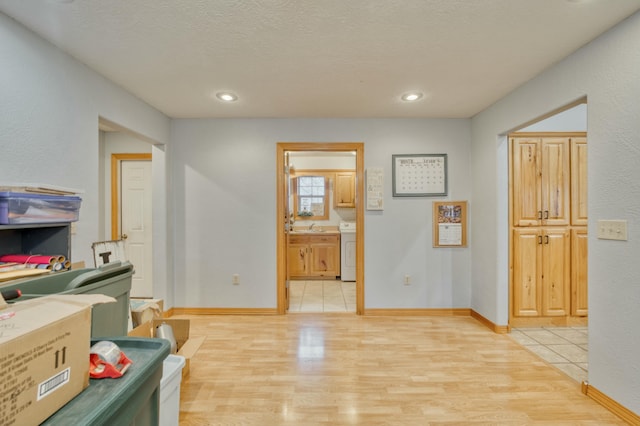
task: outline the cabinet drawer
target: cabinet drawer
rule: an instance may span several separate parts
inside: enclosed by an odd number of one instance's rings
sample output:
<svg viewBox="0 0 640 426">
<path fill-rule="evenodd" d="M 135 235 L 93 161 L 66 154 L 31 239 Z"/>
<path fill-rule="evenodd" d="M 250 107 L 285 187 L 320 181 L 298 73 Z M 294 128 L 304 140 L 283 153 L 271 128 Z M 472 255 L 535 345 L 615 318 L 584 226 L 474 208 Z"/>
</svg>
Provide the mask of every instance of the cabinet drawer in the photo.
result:
<svg viewBox="0 0 640 426">
<path fill-rule="evenodd" d="M 308 236 L 304 235 L 291 235 L 290 233 L 289 238 L 289 243 L 292 244 L 304 244 L 309 242 Z"/>
<path fill-rule="evenodd" d="M 338 243 L 339 241 L 339 235 L 323 235 L 319 236 L 310 236 L 309 238 L 309 242 L 312 243 Z"/>
</svg>

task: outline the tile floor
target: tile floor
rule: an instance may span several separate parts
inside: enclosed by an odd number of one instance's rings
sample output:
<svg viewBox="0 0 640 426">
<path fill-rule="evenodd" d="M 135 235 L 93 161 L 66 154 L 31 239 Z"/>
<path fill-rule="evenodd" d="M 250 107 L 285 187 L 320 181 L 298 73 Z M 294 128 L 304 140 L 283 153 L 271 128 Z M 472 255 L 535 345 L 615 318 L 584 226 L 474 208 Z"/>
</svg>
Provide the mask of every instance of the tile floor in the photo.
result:
<svg viewBox="0 0 640 426">
<path fill-rule="evenodd" d="M 300 281 L 290 281 L 290 301 L 289 312 L 356 312 L 356 297 L 355 282 L 344 282 L 337 280 L 300 280 Z"/>
<path fill-rule="evenodd" d="M 588 328 L 580 325 L 575 327 L 553 327 L 531 328 L 513 328 L 510 334 L 511 338 L 553 366 L 559 369 L 578 382 L 587 381 L 588 377 Z"/>
</svg>

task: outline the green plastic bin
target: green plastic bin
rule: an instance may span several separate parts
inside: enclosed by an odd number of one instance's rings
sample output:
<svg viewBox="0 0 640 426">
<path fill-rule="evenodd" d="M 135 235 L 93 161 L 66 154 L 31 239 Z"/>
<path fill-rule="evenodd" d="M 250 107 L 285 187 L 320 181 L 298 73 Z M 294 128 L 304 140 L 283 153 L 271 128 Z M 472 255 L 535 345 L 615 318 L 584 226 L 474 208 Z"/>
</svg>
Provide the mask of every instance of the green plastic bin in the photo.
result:
<svg viewBox="0 0 640 426">
<path fill-rule="evenodd" d="M 41 425 L 52 425 L 123 426 L 129 425 L 148 426 L 159 424 L 159 402 L 160 386 L 163 370 L 163 362 L 170 352 L 170 343 L 164 339 L 125 337 L 106 339 L 115 343 L 133 363 L 121 378 L 91 379 L 88 387 L 45 421 Z M 92 339 L 92 345 L 101 339 Z"/>
<path fill-rule="evenodd" d="M 26 279 L 14 282 L 9 285 L 0 286 L 1 291 L 19 289 L 22 293 L 21 297 L 10 301 L 15 302 L 53 294 L 102 294 L 116 298 L 116 303 L 97 304 L 93 307 L 92 316 L 91 337 L 127 336 L 130 304 L 129 297 L 131 286 L 131 280 L 134 272 L 132 263 L 116 261 L 111 263 L 105 264 L 95 269 L 89 268 L 53 273 L 30 279 Z"/>
</svg>

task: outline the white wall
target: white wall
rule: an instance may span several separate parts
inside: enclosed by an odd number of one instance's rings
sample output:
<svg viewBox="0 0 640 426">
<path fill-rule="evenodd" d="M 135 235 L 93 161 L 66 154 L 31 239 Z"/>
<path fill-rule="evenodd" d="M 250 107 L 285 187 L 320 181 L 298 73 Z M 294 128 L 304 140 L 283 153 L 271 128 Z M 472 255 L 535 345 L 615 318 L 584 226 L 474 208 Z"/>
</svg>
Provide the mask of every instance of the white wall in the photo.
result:
<svg viewBox="0 0 640 426">
<path fill-rule="evenodd" d="M 448 153 L 450 200 L 469 200 L 470 119 L 409 119 L 405 120 L 327 119 L 209 119 L 191 120 L 181 119 L 172 122 L 172 177 L 174 185 L 176 307 L 243 307 L 276 308 L 276 143 L 292 141 L 343 141 L 364 142 L 365 167 L 383 167 L 385 171 L 385 211 L 365 213 L 365 308 L 381 308 L 468 307 L 470 302 L 469 271 L 469 249 L 432 249 L 432 198 L 391 198 L 391 155 L 413 153 Z M 240 286 L 231 285 L 231 276 L 240 273 Z M 404 274 L 412 275 L 412 286 L 403 285 Z"/>
<path fill-rule="evenodd" d="M 169 119 L 165 116 L 56 48 L 0 12 L 0 109 L 0 151 L 2 155 L 0 171 L 0 182 L 38 182 L 84 189 L 83 200 L 76 234 L 72 240 L 72 261 L 84 261 L 88 265 L 93 265 L 92 242 L 99 241 L 103 232 L 100 223 L 104 216 L 101 210 L 101 172 L 103 168 L 100 162 L 98 119 L 103 117 L 160 144 L 169 142 Z M 166 238 L 166 226 L 162 238 L 163 245 Z M 166 258 L 157 260 L 166 265 Z"/>
<path fill-rule="evenodd" d="M 587 132 L 587 104 L 583 103 L 528 126 L 518 130 L 520 132 L 563 132 L 578 131 Z"/>
<path fill-rule="evenodd" d="M 505 133 L 586 95 L 588 99 L 589 270 L 589 383 L 635 413 L 640 413 L 640 308 L 640 293 L 638 289 L 640 241 L 640 119 L 640 77 L 640 12 L 527 83 L 472 119 L 472 190 L 475 209 L 472 215 L 472 308 L 499 325 L 508 322 L 508 255 L 507 162 Z M 628 241 L 622 243 L 596 239 L 596 224 L 599 219 L 628 219 Z"/>
</svg>

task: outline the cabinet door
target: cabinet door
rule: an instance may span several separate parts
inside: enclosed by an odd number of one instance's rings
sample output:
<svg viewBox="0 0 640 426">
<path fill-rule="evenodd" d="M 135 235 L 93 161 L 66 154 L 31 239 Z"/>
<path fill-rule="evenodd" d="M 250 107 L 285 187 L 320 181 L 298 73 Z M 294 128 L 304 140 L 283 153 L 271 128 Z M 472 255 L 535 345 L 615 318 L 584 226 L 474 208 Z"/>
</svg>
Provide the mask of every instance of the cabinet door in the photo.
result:
<svg viewBox="0 0 640 426">
<path fill-rule="evenodd" d="M 541 316 L 541 254 L 542 246 L 540 243 L 542 237 L 538 229 L 524 228 L 522 229 L 515 229 L 513 232 L 513 297 L 512 303 L 514 316 Z"/>
<path fill-rule="evenodd" d="M 308 245 L 303 243 L 289 243 L 287 250 L 287 255 L 289 275 L 291 277 L 296 277 L 307 276 L 309 272 L 308 263 Z"/>
<path fill-rule="evenodd" d="M 571 140 L 571 221 L 572 225 L 586 226 L 588 221 L 587 210 L 587 142 L 586 137 L 573 137 Z"/>
<path fill-rule="evenodd" d="M 569 229 L 559 229 L 545 228 L 542 235 L 542 316 L 564 316 L 569 315 L 569 310 L 570 264 L 570 246 Z"/>
<path fill-rule="evenodd" d="M 315 243 L 310 245 L 311 255 L 311 275 L 316 276 L 330 276 L 334 277 L 338 275 L 337 270 L 338 270 L 336 260 L 338 255 L 335 244 L 327 243 Z"/>
<path fill-rule="evenodd" d="M 541 191 L 541 197 L 542 223 L 545 225 L 569 225 L 570 191 L 570 172 L 569 149 L 569 139 L 564 137 L 562 138 L 544 138 L 542 142 Z"/>
<path fill-rule="evenodd" d="M 336 177 L 334 191 L 334 207 L 340 207 L 355 208 L 355 172 L 337 172 Z"/>
<path fill-rule="evenodd" d="M 588 236 L 586 227 L 581 229 L 573 229 L 571 235 L 572 239 L 571 244 L 571 272 L 572 276 L 571 283 L 571 314 L 575 316 L 588 316 L 588 296 L 587 275 L 588 271 L 587 267 L 588 251 Z"/>
<path fill-rule="evenodd" d="M 512 143 L 512 188 L 513 226 L 535 226 L 540 225 L 540 221 L 542 217 L 541 204 L 541 194 L 540 187 L 541 183 L 540 168 L 540 153 L 541 139 L 537 138 L 513 138 Z"/>
</svg>

